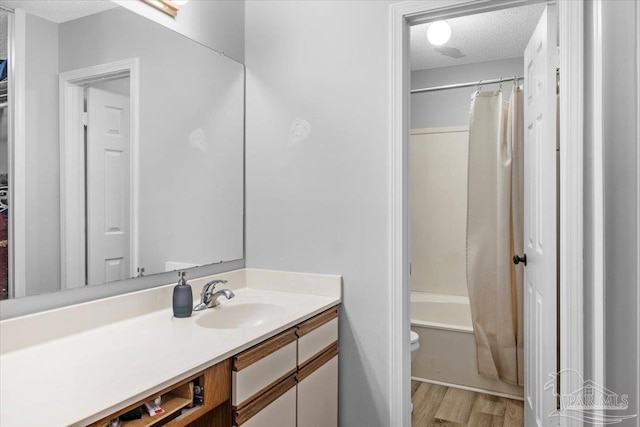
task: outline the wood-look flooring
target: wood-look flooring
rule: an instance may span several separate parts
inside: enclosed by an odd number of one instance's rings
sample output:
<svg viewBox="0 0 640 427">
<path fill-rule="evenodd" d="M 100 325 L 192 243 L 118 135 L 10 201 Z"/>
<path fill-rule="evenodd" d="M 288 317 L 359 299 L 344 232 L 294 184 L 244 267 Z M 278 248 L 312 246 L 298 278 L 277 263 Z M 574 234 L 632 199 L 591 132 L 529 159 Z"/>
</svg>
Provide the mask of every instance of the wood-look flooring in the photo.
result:
<svg viewBox="0 0 640 427">
<path fill-rule="evenodd" d="M 522 401 L 505 398 L 418 381 L 412 381 L 412 401 L 413 405 L 412 422 L 412 427 L 501 427 L 524 427 L 524 410 Z"/>
</svg>

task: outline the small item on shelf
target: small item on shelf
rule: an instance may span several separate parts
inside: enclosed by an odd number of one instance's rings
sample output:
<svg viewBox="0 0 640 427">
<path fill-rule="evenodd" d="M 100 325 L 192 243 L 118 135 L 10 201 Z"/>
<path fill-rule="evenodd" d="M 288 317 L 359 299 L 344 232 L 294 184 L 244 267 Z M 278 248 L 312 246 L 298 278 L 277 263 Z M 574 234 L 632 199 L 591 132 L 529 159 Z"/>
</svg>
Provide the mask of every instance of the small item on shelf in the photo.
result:
<svg viewBox="0 0 640 427">
<path fill-rule="evenodd" d="M 120 418 L 123 421 L 127 421 L 141 419 L 144 412 L 143 406 L 139 406 L 139 407 L 133 409 L 121 415 Z"/>
<path fill-rule="evenodd" d="M 121 427 L 121 423 L 122 425 L 120 418 L 115 418 L 111 420 L 109 424 L 109 427 Z"/>
<path fill-rule="evenodd" d="M 197 383 L 194 386 L 193 390 L 194 394 L 193 399 L 194 404 L 200 406 L 204 404 L 204 388 Z"/>
<path fill-rule="evenodd" d="M 154 427 L 160 427 L 171 422 L 173 419 L 177 418 L 182 414 L 182 410 L 179 410 L 167 416 L 161 420 L 156 423 L 153 424 Z"/>
<path fill-rule="evenodd" d="M 153 416 L 164 413 L 164 411 L 157 403 L 156 405 L 155 399 L 144 404 L 145 407 L 147 411 L 150 416 Z"/>
</svg>

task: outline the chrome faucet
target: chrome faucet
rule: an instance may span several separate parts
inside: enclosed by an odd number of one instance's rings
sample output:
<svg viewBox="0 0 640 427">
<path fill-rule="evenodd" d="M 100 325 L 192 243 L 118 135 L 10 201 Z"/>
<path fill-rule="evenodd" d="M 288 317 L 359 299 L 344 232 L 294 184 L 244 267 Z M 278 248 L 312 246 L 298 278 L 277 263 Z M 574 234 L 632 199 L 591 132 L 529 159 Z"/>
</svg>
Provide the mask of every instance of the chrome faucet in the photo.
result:
<svg viewBox="0 0 640 427">
<path fill-rule="evenodd" d="M 220 283 L 225 284 L 228 282 L 225 280 L 214 280 L 207 283 L 203 288 L 201 295 L 201 302 L 192 309 L 195 311 L 199 311 L 219 305 L 218 298 L 223 295 L 228 299 L 232 299 L 235 295 L 230 289 L 225 289 L 218 291 L 214 293 L 215 286 Z"/>
<path fill-rule="evenodd" d="M 234 297 L 235 297 L 235 295 L 231 290 L 227 289 L 223 289 L 216 292 L 211 295 L 211 300 L 207 306 L 211 308 L 221 304 L 217 301 L 219 297 L 225 295 L 226 299 L 230 299 Z"/>
</svg>

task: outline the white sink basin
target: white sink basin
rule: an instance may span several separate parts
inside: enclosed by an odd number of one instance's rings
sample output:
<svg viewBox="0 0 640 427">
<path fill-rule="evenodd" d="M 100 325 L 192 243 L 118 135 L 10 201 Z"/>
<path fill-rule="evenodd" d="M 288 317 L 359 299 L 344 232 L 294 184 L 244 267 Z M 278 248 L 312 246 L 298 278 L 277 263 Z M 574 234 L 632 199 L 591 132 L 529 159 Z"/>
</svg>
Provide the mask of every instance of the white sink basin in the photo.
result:
<svg viewBox="0 0 640 427">
<path fill-rule="evenodd" d="M 200 326 L 215 329 L 225 329 L 248 328 L 258 326 L 276 317 L 282 313 L 282 307 L 273 304 L 261 303 L 247 303 L 232 305 L 226 305 L 223 303 L 212 309 L 207 309 L 208 312 L 197 319 L 196 323 Z"/>
</svg>

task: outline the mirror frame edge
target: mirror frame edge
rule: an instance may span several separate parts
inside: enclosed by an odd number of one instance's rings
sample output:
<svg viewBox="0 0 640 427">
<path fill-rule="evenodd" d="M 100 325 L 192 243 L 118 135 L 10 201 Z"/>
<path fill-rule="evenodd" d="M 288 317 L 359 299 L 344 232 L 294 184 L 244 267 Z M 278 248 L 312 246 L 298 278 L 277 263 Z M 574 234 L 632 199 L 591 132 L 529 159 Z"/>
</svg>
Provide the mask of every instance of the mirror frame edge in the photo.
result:
<svg viewBox="0 0 640 427">
<path fill-rule="evenodd" d="M 102 299 L 167 285 L 177 282 L 175 274 L 179 271 L 187 271 L 187 280 L 198 278 L 246 268 L 244 256 L 242 259 L 222 263 L 205 265 L 184 270 L 179 270 L 140 277 L 99 285 L 53 292 L 13 299 L 4 300 L 0 302 L 0 321 L 83 303 L 95 301 Z"/>
</svg>

